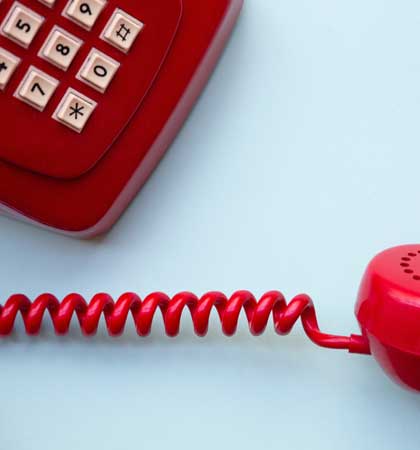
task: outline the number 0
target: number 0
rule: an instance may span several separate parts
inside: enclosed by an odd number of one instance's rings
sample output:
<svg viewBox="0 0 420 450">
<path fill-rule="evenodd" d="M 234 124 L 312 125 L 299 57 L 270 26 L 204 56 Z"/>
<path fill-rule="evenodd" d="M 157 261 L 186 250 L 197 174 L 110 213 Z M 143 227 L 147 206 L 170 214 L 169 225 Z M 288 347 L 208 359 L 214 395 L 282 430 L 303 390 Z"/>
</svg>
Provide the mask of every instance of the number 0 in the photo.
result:
<svg viewBox="0 0 420 450">
<path fill-rule="evenodd" d="M 104 66 L 100 65 L 96 65 L 94 68 L 94 73 L 99 77 L 106 77 L 108 73 L 107 69 Z"/>
</svg>

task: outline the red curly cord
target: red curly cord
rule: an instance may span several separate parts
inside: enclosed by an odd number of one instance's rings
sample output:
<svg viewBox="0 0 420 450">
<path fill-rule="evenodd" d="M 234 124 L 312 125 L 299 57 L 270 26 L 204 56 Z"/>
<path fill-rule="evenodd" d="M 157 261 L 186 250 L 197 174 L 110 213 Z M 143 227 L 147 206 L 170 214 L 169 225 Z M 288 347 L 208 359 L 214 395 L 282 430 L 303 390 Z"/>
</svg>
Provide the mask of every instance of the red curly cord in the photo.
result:
<svg viewBox="0 0 420 450">
<path fill-rule="evenodd" d="M 71 319 L 76 313 L 82 332 L 88 336 L 96 334 L 102 313 L 105 318 L 109 334 L 115 336 L 122 334 L 130 311 L 133 317 L 137 332 L 141 336 L 146 336 L 150 333 L 154 316 L 159 308 L 162 314 L 167 335 L 173 337 L 179 333 L 181 317 L 184 310 L 187 306 L 191 314 L 196 334 L 203 337 L 207 332 L 210 316 L 213 307 L 218 313 L 224 334 L 231 337 L 236 331 L 240 313 L 244 310 L 252 334 L 256 336 L 263 333 L 272 314 L 275 332 L 281 335 L 287 335 L 300 317 L 307 336 L 316 344 L 323 347 L 338 349 L 346 349 L 353 353 L 370 353 L 368 344 L 363 336 L 352 335 L 348 337 L 338 336 L 322 333 L 319 328 L 313 303 L 309 295 L 303 294 L 294 297 L 288 305 L 283 295 L 277 291 L 266 292 L 259 301 L 249 291 L 237 291 L 229 299 L 221 292 L 209 292 L 200 298 L 189 292 L 180 293 L 171 298 L 163 293 L 154 293 L 141 300 L 139 296 L 133 293 L 125 293 L 116 302 L 107 294 L 96 294 L 89 304 L 80 294 L 70 294 L 60 303 L 56 297 L 50 294 L 43 294 L 32 302 L 25 296 L 20 294 L 12 295 L 4 306 L 0 306 L 0 335 L 6 336 L 12 333 L 18 311 L 22 316 L 27 334 L 34 335 L 39 334 L 45 311 L 49 312 L 57 335 L 66 334 L 69 330 Z"/>
</svg>

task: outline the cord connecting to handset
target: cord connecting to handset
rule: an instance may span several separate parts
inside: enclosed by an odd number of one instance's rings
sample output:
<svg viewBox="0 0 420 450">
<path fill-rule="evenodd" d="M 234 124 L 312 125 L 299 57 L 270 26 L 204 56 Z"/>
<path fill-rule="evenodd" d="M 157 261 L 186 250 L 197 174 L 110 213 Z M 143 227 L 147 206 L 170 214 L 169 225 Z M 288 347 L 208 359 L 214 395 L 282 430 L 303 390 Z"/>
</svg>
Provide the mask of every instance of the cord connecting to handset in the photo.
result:
<svg viewBox="0 0 420 450">
<path fill-rule="evenodd" d="M 102 315 L 104 316 L 108 331 L 111 336 L 117 336 L 123 333 L 129 314 L 131 313 L 139 336 L 146 336 L 150 333 L 154 317 L 159 309 L 162 314 L 166 335 L 173 337 L 179 334 L 182 312 L 188 307 L 192 318 L 195 333 L 199 336 L 205 336 L 208 330 L 211 311 L 216 310 L 221 323 L 223 333 L 231 337 L 236 331 L 241 311 L 245 312 L 251 334 L 256 336 L 261 335 L 265 330 L 272 315 L 275 331 L 280 335 L 288 335 L 300 317 L 305 332 L 314 343 L 323 347 L 335 349 L 346 349 L 352 353 L 370 354 L 369 344 L 363 336 L 353 335 L 348 337 L 331 335 L 320 331 L 312 299 L 306 294 L 297 295 L 288 304 L 281 292 L 271 291 L 264 294 L 258 302 L 250 291 L 237 291 L 230 298 L 219 292 L 209 292 L 200 298 L 190 292 L 182 292 L 171 298 L 163 293 L 152 293 L 143 300 L 134 293 L 123 294 L 116 302 L 107 294 L 96 294 L 89 303 L 79 294 L 69 294 L 61 302 L 52 294 L 43 294 L 31 302 L 26 296 L 19 294 L 11 296 L 4 305 L 0 307 L 0 335 L 7 336 L 13 331 L 17 315 L 21 314 L 27 334 L 34 335 L 39 334 L 46 311 L 50 314 L 56 333 L 60 335 L 68 333 L 73 315 L 77 316 L 82 331 L 86 336 L 95 335 Z"/>
</svg>

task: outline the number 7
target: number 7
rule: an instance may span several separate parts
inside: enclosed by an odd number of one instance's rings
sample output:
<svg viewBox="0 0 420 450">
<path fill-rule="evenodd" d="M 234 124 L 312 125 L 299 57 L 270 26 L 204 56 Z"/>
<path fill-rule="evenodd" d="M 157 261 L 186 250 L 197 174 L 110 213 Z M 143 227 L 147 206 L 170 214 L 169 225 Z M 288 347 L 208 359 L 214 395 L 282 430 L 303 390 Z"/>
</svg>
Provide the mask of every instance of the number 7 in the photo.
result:
<svg viewBox="0 0 420 450">
<path fill-rule="evenodd" d="M 37 90 L 42 94 L 40 95 L 44 96 L 46 95 L 40 84 L 38 82 L 34 83 L 34 84 L 31 89 L 31 92 L 35 92 L 35 90 Z"/>
</svg>

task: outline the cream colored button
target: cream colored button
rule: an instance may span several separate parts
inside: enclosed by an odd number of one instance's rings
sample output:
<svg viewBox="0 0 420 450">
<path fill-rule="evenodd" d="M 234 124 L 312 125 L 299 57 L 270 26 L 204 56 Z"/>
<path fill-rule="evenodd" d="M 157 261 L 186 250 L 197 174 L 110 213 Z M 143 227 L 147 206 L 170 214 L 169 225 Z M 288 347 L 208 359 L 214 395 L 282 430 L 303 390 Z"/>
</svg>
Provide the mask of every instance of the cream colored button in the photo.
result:
<svg viewBox="0 0 420 450">
<path fill-rule="evenodd" d="M 90 30 L 92 28 L 106 4 L 106 0 L 70 0 L 63 12 L 63 15 L 68 18 L 85 28 Z"/>
<path fill-rule="evenodd" d="M 57 0 L 38 0 L 42 3 L 49 7 L 53 7 L 56 1 Z"/>
<path fill-rule="evenodd" d="M 117 71 L 120 65 L 120 63 L 94 48 L 93 48 L 84 63 L 77 77 L 79 79 L 90 85 L 101 92 L 105 92 Z"/>
<path fill-rule="evenodd" d="M 0 47 L 0 90 L 4 90 L 6 86 L 10 80 L 21 60 L 17 57 L 4 49 Z"/>
<path fill-rule="evenodd" d="M 31 66 L 23 80 L 16 91 L 15 96 L 41 111 L 45 108 L 51 98 L 59 83 L 58 80 L 55 79 L 36 68 Z"/>
<path fill-rule="evenodd" d="M 2 24 L 1 29 L 1 33 L 25 48 L 29 47 L 44 21 L 44 17 L 43 17 L 26 7 L 17 2 L 15 2 Z"/>
<path fill-rule="evenodd" d="M 101 38 L 124 52 L 128 52 L 134 43 L 138 35 L 143 28 L 144 24 L 120 9 L 116 9 L 102 33 Z"/>
<path fill-rule="evenodd" d="M 69 88 L 59 105 L 53 116 L 54 119 L 64 124 L 75 131 L 80 133 L 83 129 L 97 105 L 94 101 L 74 90 L 74 89 Z"/>
<path fill-rule="evenodd" d="M 83 43 L 84 42 L 59 27 L 54 27 L 41 50 L 40 51 L 39 56 L 44 59 L 64 70 L 67 70 L 71 64 Z"/>
</svg>

